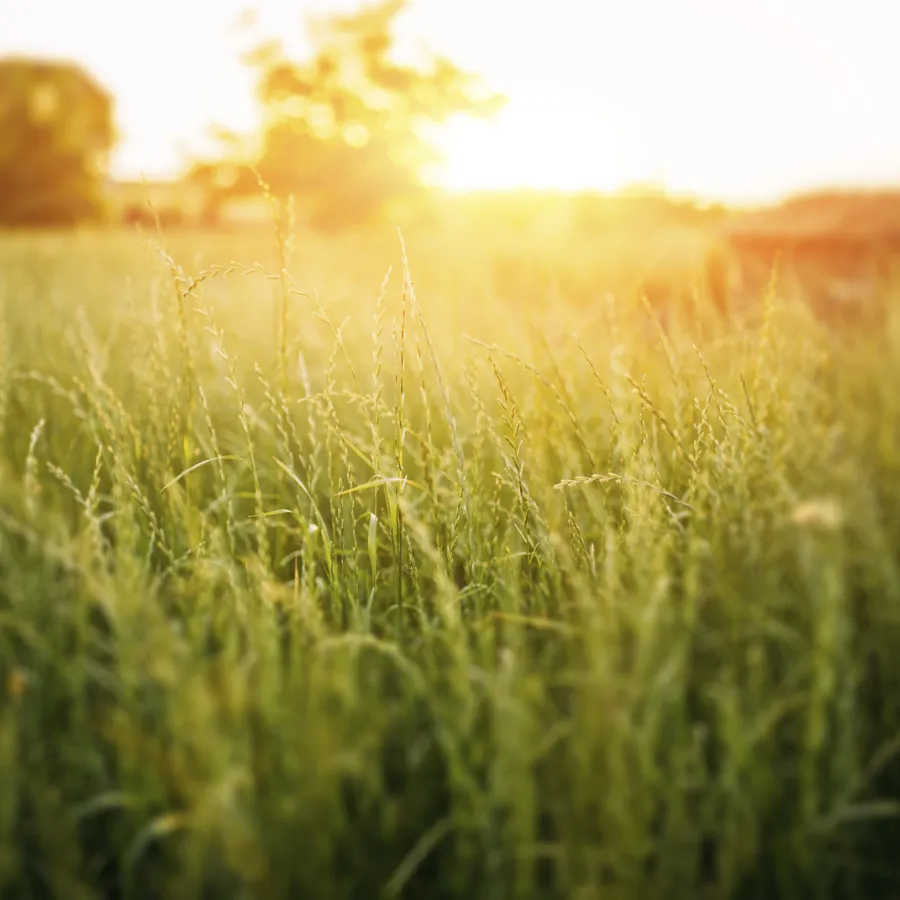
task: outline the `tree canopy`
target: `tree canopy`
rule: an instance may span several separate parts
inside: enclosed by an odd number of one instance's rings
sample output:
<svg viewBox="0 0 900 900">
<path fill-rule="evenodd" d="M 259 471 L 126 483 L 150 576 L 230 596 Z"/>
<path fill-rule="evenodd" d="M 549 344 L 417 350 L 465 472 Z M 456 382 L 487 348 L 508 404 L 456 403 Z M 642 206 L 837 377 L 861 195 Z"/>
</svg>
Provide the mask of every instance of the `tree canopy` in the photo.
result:
<svg viewBox="0 0 900 900">
<path fill-rule="evenodd" d="M 103 180 L 109 153 L 114 143 L 113 104 L 110 95 L 77 66 L 68 63 L 14 58 L 0 59 L 0 226 L 68 225 L 103 215 Z"/>
<path fill-rule="evenodd" d="M 314 50 L 306 60 L 291 59 L 280 42 L 266 42 L 247 57 L 257 73 L 257 95 L 264 115 L 259 149 L 242 157 L 231 143 L 220 162 L 197 165 L 192 177 L 216 185 L 220 196 L 248 193 L 259 190 L 254 168 L 277 196 L 294 195 L 318 226 L 333 227 L 371 219 L 393 200 L 414 196 L 423 189 L 422 176 L 428 166 L 441 160 L 427 136 L 428 128 L 458 114 L 485 115 L 497 111 L 505 99 L 485 88 L 480 79 L 441 57 L 432 57 L 422 67 L 396 62 L 393 26 L 406 0 L 384 0 L 352 14 L 332 16 L 309 23 L 308 34 Z"/>
</svg>

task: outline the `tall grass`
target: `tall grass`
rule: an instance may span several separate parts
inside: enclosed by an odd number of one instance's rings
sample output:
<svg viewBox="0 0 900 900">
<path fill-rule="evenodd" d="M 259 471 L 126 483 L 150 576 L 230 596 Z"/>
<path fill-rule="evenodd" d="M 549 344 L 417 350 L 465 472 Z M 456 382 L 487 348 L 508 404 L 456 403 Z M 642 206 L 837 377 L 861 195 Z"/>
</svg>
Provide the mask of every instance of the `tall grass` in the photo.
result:
<svg viewBox="0 0 900 900">
<path fill-rule="evenodd" d="M 0 253 L 0 894 L 4 897 L 421 897 L 425 898 L 896 897 L 900 802 L 900 343 L 895 323 L 877 335 L 835 335 L 772 290 L 761 326 L 735 332 L 697 300 L 698 313 L 655 323 L 653 310 L 602 290 L 576 304 L 558 283 L 555 304 L 524 304 L 530 250 L 510 284 L 472 263 L 486 247 L 409 238 L 371 251 L 301 238 L 291 252 L 281 223 L 278 240 L 244 240 L 242 266 L 227 242 L 182 240 L 154 249 L 128 237 L 6 238 Z"/>
</svg>

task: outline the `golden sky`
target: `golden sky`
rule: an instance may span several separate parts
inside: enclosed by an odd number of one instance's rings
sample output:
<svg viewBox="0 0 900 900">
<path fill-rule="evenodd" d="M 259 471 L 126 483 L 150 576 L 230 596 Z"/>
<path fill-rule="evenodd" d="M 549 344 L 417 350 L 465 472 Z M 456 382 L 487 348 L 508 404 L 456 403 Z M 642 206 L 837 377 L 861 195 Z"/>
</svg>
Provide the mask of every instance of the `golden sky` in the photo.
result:
<svg viewBox="0 0 900 900">
<path fill-rule="evenodd" d="M 484 75 L 490 85 L 510 96 L 510 104 L 495 122 L 454 122 L 441 139 L 449 161 L 439 180 L 450 188 L 614 188 L 637 182 L 657 181 L 676 191 L 723 199 L 761 199 L 822 184 L 900 184 L 900 119 L 897 115 L 899 0 L 510 0 L 412 0 L 399 25 L 401 46 L 409 53 L 425 45 Z M 210 147 L 205 137 L 212 122 L 245 129 L 253 123 L 252 83 L 238 56 L 253 43 L 234 24 L 248 5 L 259 10 L 258 34 L 300 35 L 304 13 L 354 9 L 351 0 L 155 0 L 151 3 L 117 0 L 0 0 L 0 52 L 77 59 L 115 93 L 122 142 L 113 162 L 118 174 L 155 176 L 175 173 L 192 152 Z"/>
</svg>

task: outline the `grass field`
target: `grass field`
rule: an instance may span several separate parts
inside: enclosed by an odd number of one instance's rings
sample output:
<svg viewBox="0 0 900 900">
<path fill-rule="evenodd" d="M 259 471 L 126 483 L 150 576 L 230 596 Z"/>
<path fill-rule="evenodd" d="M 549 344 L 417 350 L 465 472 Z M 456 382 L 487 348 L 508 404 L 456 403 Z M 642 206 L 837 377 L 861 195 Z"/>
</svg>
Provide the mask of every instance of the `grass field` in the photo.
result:
<svg viewBox="0 0 900 900">
<path fill-rule="evenodd" d="M 670 277 L 696 245 L 689 233 L 658 247 L 518 236 L 407 233 L 408 269 L 395 233 L 278 243 L 271 235 L 166 238 L 164 253 L 133 235 L 5 235 L 0 251 L 0 897 L 521 898 L 893 898 L 899 894 L 900 788 L 900 336 L 896 309 L 878 335 L 837 336 L 770 291 L 759 328 L 735 332 L 698 301 L 659 327 L 627 287 L 632 258 L 668 259 L 654 277 Z"/>
</svg>

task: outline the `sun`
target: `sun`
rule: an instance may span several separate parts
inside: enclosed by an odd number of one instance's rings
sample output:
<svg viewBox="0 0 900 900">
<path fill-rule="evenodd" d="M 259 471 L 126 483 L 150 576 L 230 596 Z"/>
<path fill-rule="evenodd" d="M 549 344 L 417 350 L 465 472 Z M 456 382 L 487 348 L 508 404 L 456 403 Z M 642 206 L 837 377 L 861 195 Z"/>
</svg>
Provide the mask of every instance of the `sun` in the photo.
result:
<svg viewBox="0 0 900 900">
<path fill-rule="evenodd" d="M 553 97 L 514 98 L 493 120 L 475 120 L 460 117 L 449 122 L 437 136 L 436 143 L 445 160 L 445 165 L 432 173 L 429 180 L 451 191 L 536 189 L 565 191 L 596 190 L 610 191 L 623 187 L 627 179 L 614 136 L 590 113 Z"/>
</svg>

